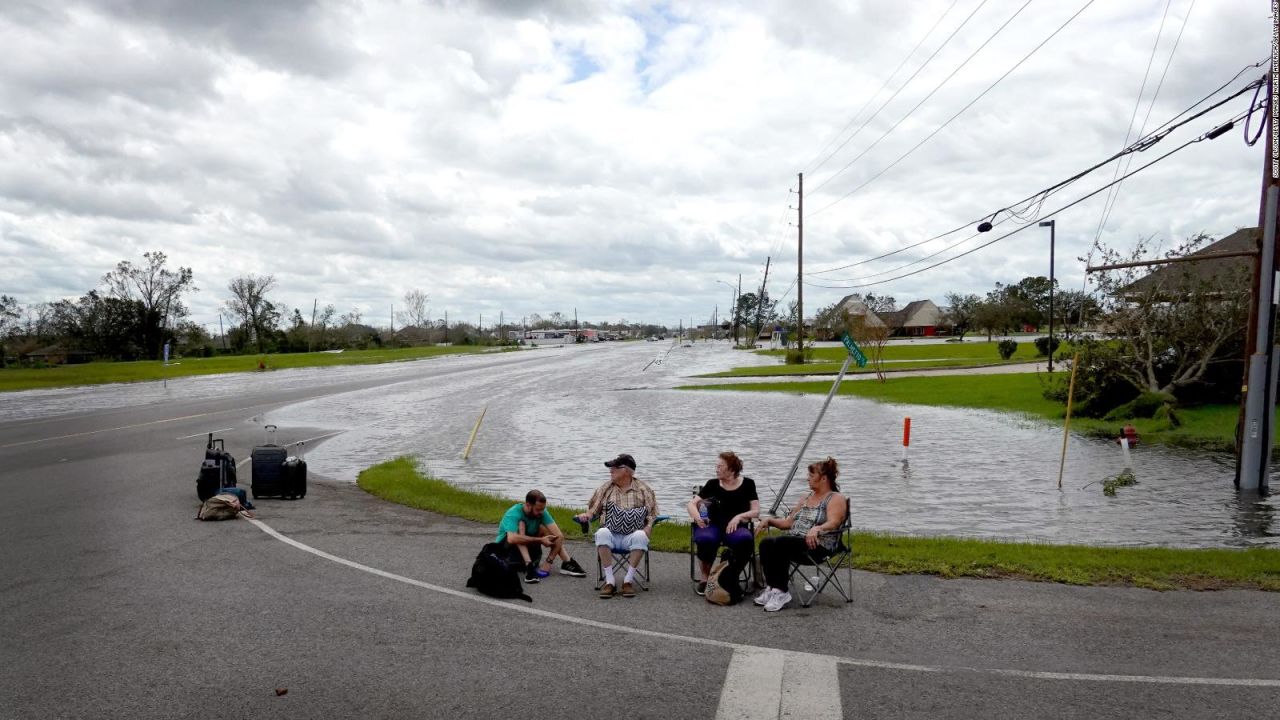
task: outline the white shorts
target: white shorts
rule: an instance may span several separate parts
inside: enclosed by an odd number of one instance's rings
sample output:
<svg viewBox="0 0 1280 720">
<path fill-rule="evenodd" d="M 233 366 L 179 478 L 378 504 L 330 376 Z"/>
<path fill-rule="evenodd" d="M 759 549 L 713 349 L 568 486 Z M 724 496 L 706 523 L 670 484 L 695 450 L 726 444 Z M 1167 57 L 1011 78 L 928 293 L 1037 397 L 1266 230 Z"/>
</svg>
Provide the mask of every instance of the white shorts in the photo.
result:
<svg viewBox="0 0 1280 720">
<path fill-rule="evenodd" d="M 649 545 L 649 536 L 642 530 L 638 530 L 627 535 L 623 536 L 616 535 L 606 528 L 599 528 L 595 534 L 595 546 L 605 546 L 615 550 L 624 551 L 647 550 Z"/>
</svg>

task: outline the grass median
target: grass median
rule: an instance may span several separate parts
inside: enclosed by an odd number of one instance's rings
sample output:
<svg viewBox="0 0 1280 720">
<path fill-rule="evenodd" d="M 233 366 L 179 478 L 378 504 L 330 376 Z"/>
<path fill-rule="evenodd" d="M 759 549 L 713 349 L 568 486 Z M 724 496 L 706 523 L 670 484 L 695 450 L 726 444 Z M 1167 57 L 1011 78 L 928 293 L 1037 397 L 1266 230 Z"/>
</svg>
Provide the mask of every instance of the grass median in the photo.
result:
<svg viewBox="0 0 1280 720">
<path fill-rule="evenodd" d="M 260 360 L 267 371 L 289 368 L 376 364 L 414 360 L 445 355 L 496 351 L 492 346 L 425 346 L 393 349 L 351 350 L 336 353 L 324 352 L 223 356 L 204 358 L 181 358 L 166 365 L 160 361 L 115 362 L 105 361 L 40 368 L 9 368 L 0 370 L 0 392 L 100 384 L 154 381 L 201 375 L 242 372 L 258 372 Z"/>
<path fill-rule="evenodd" d="M 925 377 L 891 377 L 884 383 L 861 380 L 842 383 L 838 394 L 862 397 L 880 402 L 994 410 L 1019 413 L 1060 424 L 1066 415 L 1063 403 L 1044 399 L 1038 373 L 1011 373 L 983 375 L 949 375 Z M 1141 418 L 1127 420 L 1136 427 L 1144 444 L 1163 444 L 1219 452 L 1234 452 L 1234 434 L 1238 405 L 1202 405 L 1182 407 L 1177 410 L 1180 425 L 1174 427 L 1165 420 Z M 684 386 L 680 389 L 826 394 L 831 389 L 831 381 L 779 382 Z M 1124 421 L 1106 421 L 1099 419 L 1072 417 L 1071 427 L 1074 432 L 1093 437 L 1117 437 Z M 1280 423 L 1273 424 L 1280 444 Z"/>
<path fill-rule="evenodd" d="M 1006 578 L 1080 585 L 1119 585 L 1163 590 L 1178 589 L 1205 590 L 1235 588 L 1280 591 L 1280 549 L 1246 549 L 1103 548 L 1083 546 L 1001 542 L 955 538 L 909 537 L 870 533 L 855 534 L 853 564 L 858 569 L 893 574 L 927 574 L 948 577 Z M 359 474 L 358 485 L 368 493 L 398 504 L 493 525 L 495 529 L 504 511 L 519 500 L 462 490 L 442 480 L 423 476 L 412 459 L 403 457 L 368 468 Z M 658 524 L 650 545 L 655 551 L 688 552 L 689 528 L 680 522 Z M 583 539 L 582 531 L 570 518 L 582 509 L 555 506 L 549 508 L 569 539 Z"/>
<path fill-rule="evenodd" d="M 921 369 L 967 367 L 983 367 L 1042 361 L 1047 358 L 1038 355 L 1032 343 L 1020 342 L 1014 355 L 1007 360 L 1001 359 L 994 342 L 974 342 L 972 343 L 890 344 L 885 346 L 883 356 L 885 362 L 883 368 L 886 372 Z M 801 365 L 771 365 L 738 367 L 727 371 L 707 374 L 698 377 L 763 377 L 797 375 L 837 374 L 847 353 L 843 347 L 821 347 L 811 349 L 811 361 Z M 777 358 L 780 364 L 785 356 L 786 350 L 758 350 L 756 354 Z M 871 367 L 861 368 L 851 365 L 848 371 L 851 375 L 875 372 Z"/>
</svg>

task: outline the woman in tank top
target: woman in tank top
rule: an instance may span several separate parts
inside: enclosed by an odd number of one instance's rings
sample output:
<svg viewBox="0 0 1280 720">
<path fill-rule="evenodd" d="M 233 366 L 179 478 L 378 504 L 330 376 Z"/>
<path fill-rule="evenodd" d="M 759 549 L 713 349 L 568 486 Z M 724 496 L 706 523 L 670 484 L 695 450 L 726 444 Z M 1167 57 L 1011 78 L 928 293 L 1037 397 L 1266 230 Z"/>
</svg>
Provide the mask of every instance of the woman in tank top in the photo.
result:
<svg viewBox="0 0 1280 720">
<path fill-rule="evenodd" d="M 786 518 L 767 518 L 760 526 L 761 532 L 773 527 L 787 530 L 786 534 L 766 538 L 761 542 L 759 553 L 767 587 L 754 601 L 770 613 L 780 610 L 792 599 L 789 593 L 789 566 L 792 561 L 802 559 L 807 554 L 822 556 L 829 554 L 839 543 L 840 530 L 848 513 L 848 499 L 839 492 L 837 480 L 839 469 L 836 459 L 829 457 L 822 461 L 808 465 L 808 481 L 810 492 L 792 511 Z"/>
</svg>

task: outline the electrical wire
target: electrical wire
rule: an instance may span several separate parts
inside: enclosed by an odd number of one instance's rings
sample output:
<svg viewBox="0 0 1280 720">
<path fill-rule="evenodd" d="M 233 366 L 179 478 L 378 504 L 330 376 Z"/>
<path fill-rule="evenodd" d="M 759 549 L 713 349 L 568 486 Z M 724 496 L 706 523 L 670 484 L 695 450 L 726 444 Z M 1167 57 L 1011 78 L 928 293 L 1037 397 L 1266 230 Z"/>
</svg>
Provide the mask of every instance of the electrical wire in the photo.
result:
<svg viewBox="0 0 1280 720">
<path fill-rule="evenodd" d="M 813 192 L 818 192 L 830 182 L 847 170 L 895 130 L 950 81 L 1015 19 L 1035 0 L 1027 0 L 989 36 L 963 61 L 957 66 L 937 85 L 902 117 L 892 125 L 880 136 L 842 167 L 813 188 Z"/>
<path fill-rule="evenodd" d="M 1146 151 L 1178 129 L 1256 88 L 1264 84 L 1264 78 L 1259 78 L 1244 86 L 1225 98 L 1176 123 L 1171 119 L 1146 136 L 1140 138 L 1132 144 L 1102 161 L 1059 182 L 1024 198 L 991 214 L 967 222 L 947 231 L 881 255 L 857 262 L 806 273 L 811 276 L 824 274 L 854 267 L 886 258 L 946 237 L 973 225 L 981 220 L 989 218 L 993 225 L 998 225 L 1005 221 L 999 218 L 1002 213 L 1007 217 L 1022 219 L 1028 214 L 1028 210 L 1014 210 L 1024 204 L 1038 209 L 1048 197 L 1098 169 L 1128 154 Z M 1250 68 L 1259 67 L 1267 61 L 1261 61 L 1241 70 L 1227 83 L 1176 115 L 1174 119 L 1181 117 L 1216 94 Z"/>
<path fill-rule="evenodd" d="M 1249 111 L 1242 113 L 1214 129 L 1188 141 L 1135 170 L 1129 172 L 1117 179 L 1041 217 L 1050 218 L 1078 204 L 1147 169 L 1194 144 L 1210 138 L 1223 129 L 1241 120 L 1255 109 L 1251 107 Z M 880 281 L 856 285 L 843 285 L 829 286 L 815 283 L 811 286 L 830 289 L 851 289 L 878 285 L 913 276 L 959 259 L 1014 235 L 1032 226 L 1027 224 L 954 256 L 920 269 Z"/>
<path fill-rule="evenodd" d="M 1185 29 L 1191 13 L 1194 8 L 1196 0 L 1191 0 L 1190 4 L 1163 70 L 1155 89 L 1142 124 L 1138 132 L 1142 136 L 1159 95 Z M 1099 239 L 1118 200 L 1122 186 L 1118 183 L 1108 195 L 1108 199 L 1104 203 L 1103 210 L 1098 227 L 1095 233 L 1095 244 Z M 1132 161 L 1132 157 L 1125 159 L 1124 169 L 1126 172 Z M 1139 94 L 1139 102 L 1135 104 L 1135 114 L 1141 99 L 1141 93 Z M 1172 2 L 1171 0 L 1166 7 L 1166 14 Z M 1153 46 L 1152 60 L 1157 47 Z M 1158 46 L 1159 38 L 1158 34 L 1156 46 Z M 1126 135 L 1126 144 L 1129 139 Z M 1117 165 L 1118 172 L 1121 166 Z"/>
<path fill-rule="evenodd" d="M 906 81 L 848 138 L 810 170 L 805 172 L 812 173 L 819 169 L 855 137 L 900 93 L 918 76 L 950 41 L 989 0 L 983 0 L 981 2 Z M 856 121 L 858 117 L 884 90 L 897 74 L 957 4 L 960 0 L 953 0 L 952 4 L 944 12 L 925 35 L 907 55 L 881 86 L 853 116 L 841 130 L 823 145 L 815 155 L 814 160 L 832 143 L 836 140 Z M 813 160 L 806 164 L 811 165 Z"/>
<path fill-rule="evenodd" d="M 860 190 L 875 181 L 912 154 L 971 107 L 1030 58 L 1096 1 L 1088 0 L 1085 4 L 1052 33 L 994 82 L 922 140 L 883 169 L 845 194 L 811 214 L 810 218 L 847 199 Z"/>
</svg>

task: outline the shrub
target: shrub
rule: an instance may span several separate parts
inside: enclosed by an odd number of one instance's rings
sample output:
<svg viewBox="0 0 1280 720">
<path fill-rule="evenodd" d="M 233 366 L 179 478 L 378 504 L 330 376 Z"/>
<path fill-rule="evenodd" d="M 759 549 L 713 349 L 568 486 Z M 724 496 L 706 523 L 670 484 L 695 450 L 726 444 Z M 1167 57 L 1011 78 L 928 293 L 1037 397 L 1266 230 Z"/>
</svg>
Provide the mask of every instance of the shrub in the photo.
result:
<svg viewBox="0 0 1280 720">
<path fill-rule="evenodd" d="M 1011 339 L 1006 339 L 1001 341 L 997 345 L 997 351 L 1002 359 L 1007 360 L 1011 358 L 1017 349 L 1018 343 Z"/>
<path fill-rule="evenodd" d="M 1061 343 L 1058 337 L 1052 338 L 1052 347 L 1050 347 L 1050 338 L 1046 336 L 1035 339 L 1034 343 L 1038 356 L 1042 356 L 1046 357 L 1052 353 L 1057 351 Z"/>
<path fill-rule="evenodd" d="M 788 350 L 785 357 L 785 364 L 792 365 L 804 364 L 811 361 L 812 357 L 812 347 L 806 347 L 803 351 L 795 349 Z"/>
</svg>

